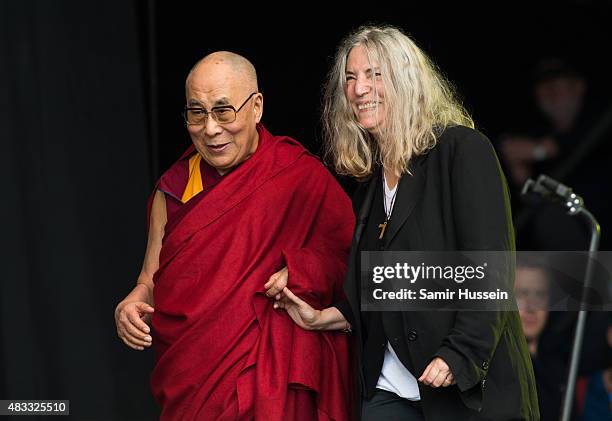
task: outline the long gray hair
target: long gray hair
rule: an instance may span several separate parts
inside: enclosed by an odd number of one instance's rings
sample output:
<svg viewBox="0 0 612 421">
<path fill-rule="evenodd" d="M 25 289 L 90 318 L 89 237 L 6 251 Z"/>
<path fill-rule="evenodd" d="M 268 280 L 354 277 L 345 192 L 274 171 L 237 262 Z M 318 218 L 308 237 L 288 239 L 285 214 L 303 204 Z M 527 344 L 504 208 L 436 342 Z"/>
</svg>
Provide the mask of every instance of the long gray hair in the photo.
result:
<svg viewBox="0 0 612 421">
<path fill-rule="evenodd" d="M 338 173 L 362 179 L 371 174 L 375 165 L 380 164 L 400 175 L 408 170 L 408 164 L 412 156 L 421 154 L 435 145 L 437 136 L 445 128 L 452 125 L 474 126 L 474 122 L 457 97 L 453 88 L 432 62 L 414 42 L 397 28 L 389 26 L 366 26 L 358 29 L 343 40 L 337 50 L 334 63 L 329 73 L 325 87 L 323 110 L 322 116 L 326 157 L 331 158 Z M 346 97 L 346 70 L 348 55 L 353 48 L 360 45 L 365 48 L 371 66 L 374 61 L 379 63 L 384 90 L 385 115 L 378 142 L 365 130 L 360 126 Z"/>
</svg>

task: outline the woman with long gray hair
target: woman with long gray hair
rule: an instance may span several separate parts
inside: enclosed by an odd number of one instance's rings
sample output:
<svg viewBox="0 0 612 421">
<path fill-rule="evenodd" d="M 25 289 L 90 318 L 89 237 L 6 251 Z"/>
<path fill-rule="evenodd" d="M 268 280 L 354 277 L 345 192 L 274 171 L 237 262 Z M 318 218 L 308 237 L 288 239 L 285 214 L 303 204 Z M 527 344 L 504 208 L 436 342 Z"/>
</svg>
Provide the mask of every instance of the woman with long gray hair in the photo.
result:
<svg viewBox="0 0 612 421">
<path fill-rule="evenodd" d="M 506 182 L 491 144 L 486 137 L 474 129 L 474 122 L 457 98 L 452 87 L 418 46 L 397 28 L 386 26 L 370 26 L 357 29 L 340 43 L 325 89 L 323 119 L 327 154 L 339 174 L 349 175 L 362 182 L 352 199 L 358 218 L 344 287 L 346 300 L 326 309 L 315 309 L 286 287 L 277 296 L 276 307 L 285 309 L 296 323 L 307 330 L 343 330 L 354 334 L 357 351 L 356 374 L 359 385 L 359 412 L 364 420 L 538 420 L 539 416 L 533 371 L 517 311 L 478 311 L 430 309 L 426 311 L 363 311 L 360 281 L 361 251 L 505 251 L 511 257 L 515 248 Z M 509 265 L 501 280 L 509 292 L 513 283 L 513 266 Z"/>
</svg>

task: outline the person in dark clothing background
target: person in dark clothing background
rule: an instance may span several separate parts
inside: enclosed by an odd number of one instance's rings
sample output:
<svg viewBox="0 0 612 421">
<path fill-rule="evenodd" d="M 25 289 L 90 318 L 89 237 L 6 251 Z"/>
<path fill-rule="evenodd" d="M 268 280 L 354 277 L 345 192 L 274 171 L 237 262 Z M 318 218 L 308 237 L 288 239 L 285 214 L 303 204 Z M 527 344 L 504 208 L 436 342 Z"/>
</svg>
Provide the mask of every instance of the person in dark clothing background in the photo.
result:
<svg viewBox="0 0 612 421">
<path fill-rule="evenodd" d="M 567 361 L 563 361 L 563 356 L 549 347 L 546 338 L 542 336 L 547 326 L 550 314 L 549 310 L 551 298 L 551 273 L 547 270 L 545 262 L 534 256 L 530 258 L 519 255 L 517 261 L 515 287 L 515 294 L 523 327 L 535 373 L 541 417 L 541 421 L 555 421 L 559 419 L 567 366 Z"/>
<path fill-rule="evenodd" d="M 527 178 L 536 178 L 541 174 L 546 174 L 571 187 L 575 193 L 583 197 L 586 206 L 599 222 L 602 230 L 600 249 L 611 250 L 612 239 L 608 232 L 612 226 L 612 187 L 608 173 L 612 155 L 612 133 L 611 110 L 605 111 L 610 102 L 602 99 L 597 88 L 583 71 L 567 57 L 542 57 L 534 67 L 532 92 L 537 114 L 528 119 L 525 127 L 508 130 L 499 140 L 498 146 L 505 166 L 511 176 L 514 200 L 515 227 L 517 232 L 517 248 L 523 250 L 556 251 L 589 249 L 590 231 L 580 218 L 570 217 L 562 206 L 533 197 L 520 198 L 520 189 Z M 538 335 L 536 353 L 532 355 L 544 420 L 558 418 L 563 390 L 565 386 L 577 313 L 570 311 L 552 311 L 547 314 L 547 321 Z M 578 374 L 585 377 L 591 376 L 608 366 L 609 357 L 602 353 L 600 343 L 607 327 L 608 314 L 596 311 L 588 315 Z"/>
<path fill-rule="evenodd" d="M 608 200 L 612 193 L 608 168 L 612 155 L 612 124 L 593 140 L 587 139 L 592 130 L 602 123 L 605 118 L 595 92 L 590 92 L 588 79 L 567 59 L 553 57 L 539 59 L 533 73 L 533 99 L 539 115 L 534 117 L 531 127 L 511 129 L 499 139 L 499 151 L 512 181 L 514 203 L 520 216 L 516 226 L 518 248 L 528 250 L 584 250 L 588 248 L 589 232 L 577 218 L 570 218 L 561 207 L 533 200 L 520 202 L 520 191 L 527 178 L 546 174 L 573 188 L 574 192 L 583 197 L 587 207 L 595 216 L 605 230 L 612 224 L 612 201 Z M 612 236 L 603 235 L 601 239 L 601 249 L 612 248 Z"/>
</svg>

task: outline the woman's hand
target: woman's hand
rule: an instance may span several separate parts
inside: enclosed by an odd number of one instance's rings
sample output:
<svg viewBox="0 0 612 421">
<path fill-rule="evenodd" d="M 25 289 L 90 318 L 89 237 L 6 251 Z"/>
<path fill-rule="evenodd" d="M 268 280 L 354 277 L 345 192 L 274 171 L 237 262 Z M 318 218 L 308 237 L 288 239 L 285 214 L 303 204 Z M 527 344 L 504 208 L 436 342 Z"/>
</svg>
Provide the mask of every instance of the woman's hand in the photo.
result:
<svg viewBox="0 0 612 421">
<path fill-rule="evenodd" d="M 347 333 L 351 332 L 351 326 L 342 313 L 334 306 L 319 310 L 315 309 L 294 294 L 286 287 L 279 293 L 275 297 L 274 309 L 282 308 L 285 309 L 293 321 L 305 330 L 341 330 Z"/>
<path fill-rule="evenodd" d="M 454 377 L 447 364 L 441 357 L 435 357 L 429 364 L 419 378 L 418 381 L 435 388 L 440 387 L 446 387 L 455 383 Z"/>
<path fill-rule="evenodd" d="M 307 330 L 314 330 L 318 328 L 318 322 L 321 315 L 321 311 L 315 309 L 294 294 L 285 286 L 281 294 L 277 294 L 275 298 L 277 300 L 274 304 L 275 309 L 280 308 L 285 309 L 294 322 L 304 329 Z"/>
</svg>

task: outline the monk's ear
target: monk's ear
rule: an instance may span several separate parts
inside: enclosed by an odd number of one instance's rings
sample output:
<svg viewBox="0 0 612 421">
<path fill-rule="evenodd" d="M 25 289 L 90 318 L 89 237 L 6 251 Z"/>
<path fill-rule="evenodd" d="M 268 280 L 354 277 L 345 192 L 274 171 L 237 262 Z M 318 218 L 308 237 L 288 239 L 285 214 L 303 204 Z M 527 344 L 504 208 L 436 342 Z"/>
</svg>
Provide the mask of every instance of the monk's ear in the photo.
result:
<svg viewBox="0 0 612 421">
<path fill-rule="evenodd" d="M 257 93 L 254 97 L 253 102 L 256 123 L 259 123 L 262 117 L 263 113 L 263 96 L 261 93 Z"/>
</svg>

